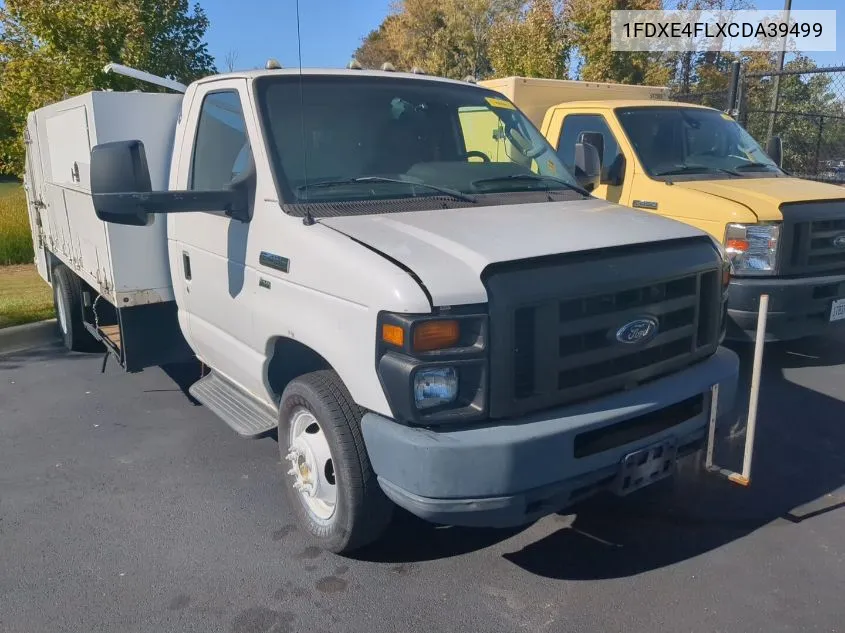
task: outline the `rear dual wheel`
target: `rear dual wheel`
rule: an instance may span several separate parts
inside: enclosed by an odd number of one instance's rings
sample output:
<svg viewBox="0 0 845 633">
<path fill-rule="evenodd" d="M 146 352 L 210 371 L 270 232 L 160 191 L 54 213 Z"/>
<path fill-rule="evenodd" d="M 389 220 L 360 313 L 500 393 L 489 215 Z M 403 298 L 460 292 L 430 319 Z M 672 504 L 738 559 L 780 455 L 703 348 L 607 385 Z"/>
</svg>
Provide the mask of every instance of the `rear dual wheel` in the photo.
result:
<svg viewBox="0 0 845 633">
<path fill-rule="evenodd" d="M 82 298 L 83 284 L 79 277 L 63 264 L 57 264 L 53 269 L 52 279 L 54 306 L 60 334 L 66 348 L 72 351 L 83 351 L 87 352 L 101 350 L 102 346 L 90 333 L 83 324 Z"/>
</svg>

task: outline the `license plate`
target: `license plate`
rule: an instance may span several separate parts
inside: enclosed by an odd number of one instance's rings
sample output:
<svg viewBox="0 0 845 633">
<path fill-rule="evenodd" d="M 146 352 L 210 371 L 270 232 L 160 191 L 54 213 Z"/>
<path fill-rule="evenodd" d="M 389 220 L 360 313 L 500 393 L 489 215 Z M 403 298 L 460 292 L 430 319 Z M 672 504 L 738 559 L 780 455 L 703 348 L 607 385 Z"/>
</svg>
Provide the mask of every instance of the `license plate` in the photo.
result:
<svg viewBox="0 0 845 633">
<path fill-rule="evenodd" d="M 845 319 L 845 298 L 833 301 L 831 309 L 830 318 L 831 322 L 839 320 Z"/>
<path fill-rule="evenodd" d="M 676 441 L 672 439 L 639 450 L 626 455 L 623 459 L 616 477 L 614 488 L 614 492 L 619 495 L 625 495 L 670 476 L 674 473 L 677 459 L 677 446 Z"/>
</svg>

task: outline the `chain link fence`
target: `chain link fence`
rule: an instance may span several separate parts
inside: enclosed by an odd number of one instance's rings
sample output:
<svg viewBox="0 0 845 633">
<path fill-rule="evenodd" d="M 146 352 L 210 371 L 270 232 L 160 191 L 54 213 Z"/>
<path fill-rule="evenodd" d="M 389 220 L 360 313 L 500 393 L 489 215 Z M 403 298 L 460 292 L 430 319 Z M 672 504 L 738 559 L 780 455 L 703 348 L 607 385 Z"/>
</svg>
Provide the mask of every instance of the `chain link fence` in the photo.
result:
<svg viewBox="0 0 845 633">
<path fill-rule="evenodd" d="M 756 139 L 764 143 L 772 136 L 780 136 L 783 141 L 783 166 L 786 171 L 799 177 L 845 184 L 845 66 L 838 67 L 788 70 L 769 73 L 747 73 L 742 76 L 739 103 L 740 121 Z"/>
<path fill-rule="evenodd" d="M 724 90 L 719 91 L 678 93 L 671 94 L 671 100 L 716 108 L 727 112 L 729 99 L 728 92 Z"/>
<path fill-rule="evenodd" d="M 674 100 L 709 106 L 725 111 L 737 110 L 740 122 L 764 148 L 771 136 L 779 136 L 783 142 L 783 169 L 798 177 L 845 185 L 845 66 L 838 67 L 785 69 L 781 71 L 757 72 L 743 72 L 734 91 L 729 87 L 723 91 L 677 94 L 671 96 Z"/>
</svg>

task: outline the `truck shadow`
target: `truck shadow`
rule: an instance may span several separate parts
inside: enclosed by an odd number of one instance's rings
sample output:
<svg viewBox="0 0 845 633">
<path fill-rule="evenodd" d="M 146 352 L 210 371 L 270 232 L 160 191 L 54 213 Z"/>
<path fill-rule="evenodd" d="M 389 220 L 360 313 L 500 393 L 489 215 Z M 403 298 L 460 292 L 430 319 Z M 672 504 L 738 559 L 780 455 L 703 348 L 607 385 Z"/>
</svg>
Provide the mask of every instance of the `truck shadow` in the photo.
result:
<svg viewBox="0 0 845 633">
<path fill-rule="evenodd" d="M 845 484 L 845 464 L 841 448 L 845 443 L 845 381 L 837 380 L 835 371 L 845 371 L 845 342 L 828 339 L 768 346 L 765 353 L 752 481 L 750 488 L 739 487 L 713 475 L 703 473 L 700 462 L 683 464 L 677 476 L 664 487 L 642 490 L 624 499 L 602 494 L 564 512 L 575 516 L 570 526 L 543 528 L 541 538 L 503 557 L 530 573 L 554 579 L 597 579 L 625 577 L 677 563 L 732 542 L 774 521 L 789 526 L 844 507 L 845 495 L 825 497 Z M 479 530 L 430 526 L 403 514 L 386 539 L 358 555 L 367 560 L 391 562 L 430 560 L 485 548 L 517 534 L 522 530 Z M 740 469 L 745 428 L 726 435 L 717 449 L 717 462 L 733 469 Z M 814 390 L 797 383 L 790 369 L 817 367 L 820 375 L 813 378 Z M 742 392 L 746 400 L 750 377 L 752 349 L 737 347 L 743 366 Z"/>
<path fill-rule="evenodd" d="M 51 361 L 58 357 L 68 357 L 75 360 L 81 360 L 91 358 L 89 354 L 73 353 L 67 352 L 60 342 L 48 343 L 43 345 L 18 351 L 0 352 L 0 370 L 12 370 L 20 368 L 28 364 L 38 362 Z"/>
<path fill-rule="evenodd" d="M 845 461 L 840 450 L 845 441 L 845 383 L 831 371 L 825 379 L 813 378 L 820 392 L 797 383 L 789 370 L 808 367 L 845 369 L 845 344 L 835 339 L 819 339 L 768 346 L 765 353 L 751 487 L 743 488 L 701 471 L 698 463 L 682 469 L 669 488 L 656 492 L 645 489 L 625 499 L 597 497 L 571 510 L 576 516 L 571 528 L 559 530 L 505 557 L 523 569 L 541 576 L 562 579 L 599 579 L 624 577 L 663 567 L 702 554 L 738 539 L 770 523 L 795 524 L 844 507 L 845 496 L 827 495 L 845 485 Z M 724 438 L 717 452 L 719 464 L 737 469 L 741 466 L 743 435 Z M 735 348 L 742 360 L 745 401 L 750 377 L 752 349 Z"/>
</svg>

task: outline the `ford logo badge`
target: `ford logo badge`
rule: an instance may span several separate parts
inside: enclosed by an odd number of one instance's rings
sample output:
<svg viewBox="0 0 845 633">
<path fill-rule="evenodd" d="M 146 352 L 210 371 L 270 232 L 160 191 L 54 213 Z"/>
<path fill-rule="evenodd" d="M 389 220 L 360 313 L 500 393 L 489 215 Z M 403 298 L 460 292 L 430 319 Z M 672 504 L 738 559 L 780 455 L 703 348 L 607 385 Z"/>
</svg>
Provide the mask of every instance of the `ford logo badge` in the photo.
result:
<svg viewBox="0 0 845 633">
<path fill-rule="evenodd" d="M 833 238 L 832 242 L 835 247 L 840 248 L 845 248 L 845 233 L 837 235 Z"/>
<path fill-rule="evenodd" d="M 625 324 L 616 331 L 615 337 L 618 342 L 625 344 L 642 344 L 651 340 L 657 335 L 659 326 L 657 319 L 650 317 L 642 317 Z"/>
</svg>

